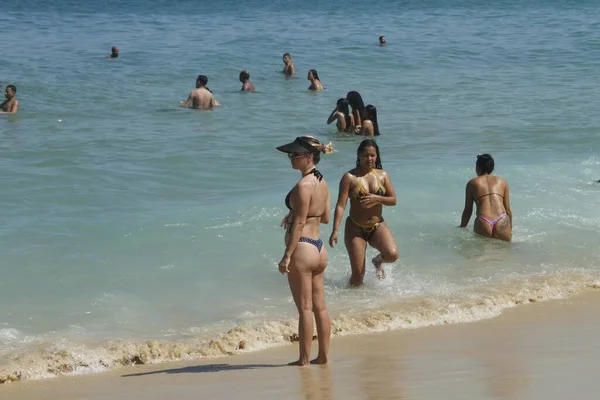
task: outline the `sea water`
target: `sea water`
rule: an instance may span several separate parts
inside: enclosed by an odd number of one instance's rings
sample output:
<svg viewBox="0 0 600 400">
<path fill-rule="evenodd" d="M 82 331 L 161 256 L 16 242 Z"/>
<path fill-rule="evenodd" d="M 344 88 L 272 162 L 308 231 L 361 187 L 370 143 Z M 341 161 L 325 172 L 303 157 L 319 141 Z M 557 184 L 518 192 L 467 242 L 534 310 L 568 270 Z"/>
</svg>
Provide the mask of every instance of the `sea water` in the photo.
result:
<svg viewBox="0 0 600 400">
<path fill-rule="evenodd" d="M 236 1 L 76 1 L 10 0 L 0 3 L 0 85 L 16 84 L 21 108 L 16 116 L 0 116 L 0 165 L 2 172 L 0 215 L 0 381 L 98 371 L 126 364 L 224 355 L 289 343 L 295 331 L 296 311 L 285 279 L 276 268 L 284 250 L 281 218 L 287 213 L 282 199 L 300 176 L 275 147 L 307 133 L 333 145 L 337 152 L 323 157 L 319 167 L 331 187 L 334 204 L 340 177 L 354 166 L 360 137 L 341 136 L 325 122 L 337 99 L 354 89 L 378 109 L 382 163 L 397 190 L 398 204 L 383 213 L 398 243 L 400 259 L 388 267 L 388 280 L 378 282 L 369 264 L 364 288 L 348 290 L 349 262 L 342 242 L 329 251 L 329 264 L 325 274 L 326 296 L 336 335 L 468 321 L 491 317 L 516 304 L 573 294 L 597 284 L 600 277 L 600 184 L 593 183 L 600 178 L 600 5 L 593 1 L 501 2 L 458 1 L 346 2 Z M 495 156 L 496 170 L 510 185 L 515 234 L 511 245 L 479 238 L 470 229 L 457 229 L 464 202 L 464 186 L 474 175 L 475 155 L 486 152 Z M 179 109 L 200 73 L 209 76 L 208 85 L 222 104 L 214 113 Z M 326 91 L 310 94 L 305 73 L 314 68 L 318 71 Z M 284 52 L 291 52 L 298 75 L 286 81 L 281 73 Z M 240 93 L 240 70 L 247 69 L 258 93 Z M 104 59 L 113 44 L 121 48 L 119 60 Z M 378 35 L 387 35 L 388 46 L 377 46 Z M 322 227 L 322 239 L 327 240 L 332 224 Z"/>
</svg>

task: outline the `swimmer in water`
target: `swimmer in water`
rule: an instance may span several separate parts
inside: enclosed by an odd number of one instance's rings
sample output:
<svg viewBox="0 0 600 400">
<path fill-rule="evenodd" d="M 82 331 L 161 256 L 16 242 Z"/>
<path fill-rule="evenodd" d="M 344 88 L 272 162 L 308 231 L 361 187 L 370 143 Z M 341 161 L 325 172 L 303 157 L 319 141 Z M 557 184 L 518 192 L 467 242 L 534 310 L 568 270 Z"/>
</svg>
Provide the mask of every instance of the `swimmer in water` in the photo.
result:
<svg viewBox="0 0 600 400">
<path fill-rule="evenodd" d="M 382 36 L 379 37 L 379 45 L 381 46 L 385 46 L 386 44 L 386 37 L 382 35 Z"/>
<path fill-rule="evenodd" d="M 295 67 L 292 61 L 290 53 L 285 53 L 283 56 L 283 60 L 284 66 L 282 73 L 283 72 L 285 76 L 290 78 L 295 76 Z"/>
<path fill-rule="evenodd" d="M 19 106 L 19 102 L 15 98 L 17 90 L 15 85 L 8 85 L 5 89 L 5 96 L 6 100 L 0 104 L 0 114 L 16 114 L 18 110 Z"/>
<path fill-rule="evenodd" d="M 240 72 L 239 79 L 241 83 L 242 81 L 242 86 L 241 91 L 250 92 L 254 92 L 256 91 L 254 86 L 250 81 L 250 76 L 249 71 L 245 70 Z"/>
<path fill-rule="evenodd" d="M 111 54 L 106 56 L 107 59 L 114 59 L 119 57 L 119 49 L 117 46 L 113 46 L 111 49 Z"/>
<path fill-rule="evenodd" d="M 190 92 L 187 101 L 180 106 L 186 108 L 190 107 L 194 109 L 201 109 L 208 110 L 212 109 L 220 104 L 215 98 L 210 90 L 206 86 L 209 79 L 204 75 L 199 75 L 196 81 L 196 89 Z"/>
<path fill-rule="evenodd" d="M 309 90 L 316 91 L 320 91 L 324 90 L 324 88 L 319 78 L 318 73 L 315 69 L 312 69 L 308 71 L 307 78 L 311 83 L 311 84 L 308 89 Z"/>
<path fill-rule="evenodd" d="M 340 98 L 337 102 L 336 107 L 331 113 L 327 121 L 327 124 L 331 124 L 333 121 L 337 121 L 337 127 L 339 132 L 346 132 L 350 131 L 353 125 L 353 118 L 349 111 L 349 106 L 347 100 L 344 98 Z"/>
<path fill-rule="evenodd" d="M 477 176 L 469 181 L 466 186 L 465 204 L 461 220 L 460 227 L 467 227 L 469 221 L 473 210 L 473 203 L 477 205 L 476 218 L 474 224 L 474 232 L 485 237 L 498 239 L 506 241 L 511 241 L 512 237 L 512 212 L 510 206 L 510 196 L 509 187 L 507 183 L 503 178 L 491 175 L 495 165 L 494 161 L 491 155 L 487 154 L 477 155 L 475 172 Z"/>
</svg>

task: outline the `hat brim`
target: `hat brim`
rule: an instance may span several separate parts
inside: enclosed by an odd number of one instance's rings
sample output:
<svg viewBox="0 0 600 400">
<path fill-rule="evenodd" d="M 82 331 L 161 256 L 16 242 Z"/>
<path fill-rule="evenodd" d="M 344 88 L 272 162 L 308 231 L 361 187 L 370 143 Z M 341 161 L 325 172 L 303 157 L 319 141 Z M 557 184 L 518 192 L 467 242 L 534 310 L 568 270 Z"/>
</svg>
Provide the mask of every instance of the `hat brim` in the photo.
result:
<svg viewBox="0 0 600 400">
<path fill-rule="evenodd" d="M 277 150 L 286 153 L 307 153 L 311 152 L 311 150 L 306 148 L 306 147 L 299 143 L 298 138 L 297 139 L 290 143 L 286 144 L 276 147 Z"/>
</svg>

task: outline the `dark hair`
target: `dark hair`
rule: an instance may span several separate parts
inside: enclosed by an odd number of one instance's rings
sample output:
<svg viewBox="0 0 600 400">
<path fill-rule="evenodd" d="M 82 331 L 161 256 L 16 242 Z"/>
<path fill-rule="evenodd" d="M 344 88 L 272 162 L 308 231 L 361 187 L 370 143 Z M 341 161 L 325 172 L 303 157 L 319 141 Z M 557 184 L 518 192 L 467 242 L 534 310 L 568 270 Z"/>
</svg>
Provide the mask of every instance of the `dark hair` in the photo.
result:
<svg viewBox="0 0 600 400">
<path fill-rule="evenodd" d="M 381 36 L 379 36 L 379 41 L 380 41 L 384 38 L 386 37 L 383 35 Z"/>
<path fill-rule="evenodd" d="M 337 102 L 337 109 L 344 114 L 345 119 L 346 123 L 346 129 L 350 129 L 351 125 L 351 120 L 348 101 L 344 98 L 340 98 Z"/>
<path fill-rule="evenodd" d="M 378 126 L 377 115 L 377 108 L 370 104 L 366 106 L 366 111 L 367 119 L 371 120 L 373 124 L 374 130 L 374 136 L 379 136 L 380 134 Z"/>
<path fill-rule="evenodd" d="M 286 53 L 283 54 L 283 57 L 287 56 L 291 58 L 291 54 L 286 52 Z"/>
<path fill-rule="evenodd" d="M 360 154 L 365 148 L 370 147 L 374 147 L 376 151 L 377 157 L 377 159 L 375 163 L 375 169 L 383 169 L 382 166 L 381 158 L 379 148 L 375 140 L 371 139 L 364 139 L 360 144 L 357 150 L 357 154 L 356 167 L 359 168 L 360 166 L 360 157 L 359 159 Z"/>
<path fill-rule="evenodd" d="M 250 76 L 249 72 L 246 70 L 244 70 L 240 72 L 239 78 L 242 82 L 243 81 L 249 80 Z"/>
<path fill-rule="evenodd" d="M 313 76 L 315 79 L 320 80 L 320 78 L 319 78 L 317 70 L 313 69 L 309 70 L 309 71 Z"/>
<path fill-rule="evenodd" d="M 361 96 L 358 92 L 354 91 L 351 91 L 347 93 L 347 97 L 346 98 L 350 106 L 352 107 L 353 111 L 357 110 L 359 112 L 361 119 L 366 119 L 364 102 L 363 101 Z"/>
<path fill-rule="evenodd" d="M 484 174 L 491 174 L 494 169 L 495 165 L 494 160 L 491 155 L 486 153 L 487 154 L 483 154 L 477 155 L 476 167 Z"/>
<path fill-rule="evenodd" d="M 202 86 L 206 86 L 208 81 L 208 80 L 207 76 L 203 75 L 199 75 L 197 78 L 197 82 L 199 82 Z"/>
<path fill-rule="evenodd" d="M 12 90 L 16 95 L 17 90 L 16 86 L 12 85 L 8 85 L 7 84 L 6 89 L 12 89 Z"/>
</svg>

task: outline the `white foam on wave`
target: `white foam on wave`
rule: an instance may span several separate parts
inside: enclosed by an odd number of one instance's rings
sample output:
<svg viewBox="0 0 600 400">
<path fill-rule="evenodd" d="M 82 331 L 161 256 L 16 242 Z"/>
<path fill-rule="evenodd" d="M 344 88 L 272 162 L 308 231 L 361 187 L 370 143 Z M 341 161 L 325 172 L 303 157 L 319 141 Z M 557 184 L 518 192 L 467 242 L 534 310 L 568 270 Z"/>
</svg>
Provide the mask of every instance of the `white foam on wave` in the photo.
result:
<svg viewBox="0 0 600 400">
<path fill-rule="evenodd" d="M 145 341 L 120 340 L 91 344 L 75 343 L 67 340 L 28 348 L 10 355 L 11 364 L 0 368 L 0 383 L 29 379 L 46 378 L 56 376 L 99 372 L 128 365 L 156 363 L 186 359 L 214 358 L 285 345 L 297 340 L 297 321 L 293 318 L 279 320 L 270 320 L 238 326 L 208 340 L 192 335 L 172 341 L 149 340 Z M 471 322 L 497 316 L 505 309 L 528 303 L 572 296 L 591 288 L 600 289 L 600 278 L 574 271 L 570 273 L 540 275 L 526 279 L 516 276 L 499 284 L 486 284 L 456 293 L 433 293 L 406 298 L 401 302 L 388 304 L 384 307 L 356 312 L 344 312 L 332 318 L 332 334 L 336 336 L 402 329 L 411 329 L 434 325 Z"/>
</svg>

